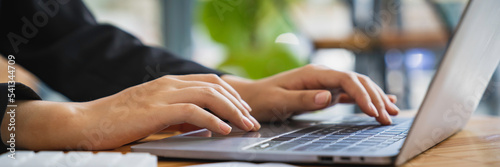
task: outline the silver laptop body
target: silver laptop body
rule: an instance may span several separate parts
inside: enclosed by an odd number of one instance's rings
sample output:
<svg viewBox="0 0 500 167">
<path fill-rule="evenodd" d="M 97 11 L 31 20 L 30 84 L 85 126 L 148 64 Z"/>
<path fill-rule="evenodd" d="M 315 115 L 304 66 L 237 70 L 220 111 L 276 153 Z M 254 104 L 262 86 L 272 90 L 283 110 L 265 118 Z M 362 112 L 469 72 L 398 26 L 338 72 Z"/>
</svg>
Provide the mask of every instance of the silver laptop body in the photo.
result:
<svg viewBox="0 0 500 167">
<path fill-rule="evenodd" d="M 367 117 L 351 116 L 323 122 L 300 122 L 294 121 L 278 123 L 263 123 L 262 129 L 258 132 L 242 132 L 233 127 L 233 132 L 227 136 L 217 135 L 205 130 L 200 130 L 160 140 L 131 146 L 133 152 L 148 152 L 162 157 L 219 160 L 266 161 L 273 161 L 295 163 L 348 164 L 400 165 L 451 136 L 463 128 L 475 110 L 500 60 L 500 0 L 471 0 L 468 5 L 452 40 L 430 85 L 425 98 L 419 109 L 415 118 L 394 118 L 394 124 L 389 126 L 380 126 L 371 118 Z"/>
</svg>

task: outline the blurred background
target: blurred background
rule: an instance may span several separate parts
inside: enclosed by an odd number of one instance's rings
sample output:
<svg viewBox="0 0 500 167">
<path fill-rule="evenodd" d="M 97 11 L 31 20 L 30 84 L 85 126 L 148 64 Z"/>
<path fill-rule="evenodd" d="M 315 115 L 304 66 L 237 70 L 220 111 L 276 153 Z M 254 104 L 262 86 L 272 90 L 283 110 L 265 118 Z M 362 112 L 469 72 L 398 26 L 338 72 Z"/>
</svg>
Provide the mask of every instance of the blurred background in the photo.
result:
<svg viewBox="0 0 500 167">
<path fill-rule="evenodd" d="M 84 0 L 99 22 L 115 25 L 138 37 L 146 44 L 165 48 L 177 55 L 226 72 L 253 79 L 258 79 L 311 63 L 324 65 L 337 70 L 355 71 L 369 76 L 388 93 L 398 96 L 397 105 L 402 109 L 417 109 L 423 99 L 428 86 L 444 53 L 446 47 L 459 21 L 468 0 L 251 0 L 144 0 L 140 1 L 130 0 Z M 499 75 L 497 71 L 488 87 L 478 109 L 474 114 L 500 115 L 499 101 L 500 89 Z M 339 105 L 325 111 L 318 111 L 321 116 L 339 113 L 351 113 L 360 111 L 353 105 Z M 46 100 L 64 101 L 65 98 L 50 91 L 46 86 L 42 86 L 42 94 Z"/>
</svg>

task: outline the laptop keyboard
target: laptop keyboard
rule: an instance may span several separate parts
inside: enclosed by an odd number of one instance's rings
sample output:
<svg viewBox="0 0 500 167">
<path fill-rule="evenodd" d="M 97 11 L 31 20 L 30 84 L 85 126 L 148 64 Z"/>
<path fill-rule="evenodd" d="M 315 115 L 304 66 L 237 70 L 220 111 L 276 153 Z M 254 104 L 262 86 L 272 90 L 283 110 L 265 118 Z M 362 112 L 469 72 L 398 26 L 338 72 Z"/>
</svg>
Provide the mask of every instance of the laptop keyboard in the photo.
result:
<svg viewBox="0 0 500 167">
<path fill-rule="evenodd" d="M 249 148 L 250 150 L 281 151 L 325 151 L 329 152 L 336 151 L 346 151 L 350 152 L 369 151 L 377 151 L 405 138 L 412 121 L 408 121 L 398 124 L 393 124 L 388 126 L 374 125 L 360 125 L 338 124 L 321 124 L 313 126 L 280 136 L 274 138 L 270 140 L 256 145 Z"/>
</svg>

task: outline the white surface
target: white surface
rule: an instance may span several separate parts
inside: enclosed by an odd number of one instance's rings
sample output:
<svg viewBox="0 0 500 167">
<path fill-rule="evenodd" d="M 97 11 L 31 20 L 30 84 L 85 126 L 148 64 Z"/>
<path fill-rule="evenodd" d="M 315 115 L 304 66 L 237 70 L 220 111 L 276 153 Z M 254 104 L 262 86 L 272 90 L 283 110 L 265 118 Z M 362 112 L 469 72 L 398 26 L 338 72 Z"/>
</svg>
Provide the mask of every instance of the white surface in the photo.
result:
<svg viewBox="0 0 500 167">
<path fill-rule="evenodd" d="M 57 160 L 61 159 L 64 155 L 64 153 L 60 151 L 43 151 L 36 154 L 32 157 L 29 159 L 27 159 L 24 163 L 18 164 L 21 166 L 31 166 L 44 167 L 48 167 L 53 166 L 53 165 Z"/>
<path fill-rule="evenodd" d="M 5 153 L 0 156 L 0 164 L 2 164 L 2 166 L 10 166 L 14 167 L 25 162 L 28 159 L 34 156 L 34 152 L 30 151 L 16 151 L 14 157 L 17 159 L 13 160 L 7 156 L 11 153 L 9 152 Z"/>
<path fill-rule="evenodd" d="M 34 167 L 32 166 L 41 167 L 47 166 L 54 167 L 76 167 L 80 166 L 89 167 L 105 167 L 109 166 L 132 167 L 157 167 L 157 157 L 148 153 L 129 153 L 125 154 L 114 152 L 101 152 L 97 154 L 90 152 L 73 151 L 71 152 L 65 153 L 61 151 L 41 151 L 37 153 L 30 151 L 16 151 L 15 160 L 8 157 L 10 152 L 2 154 L 0 157 L 0 166 L 15 167 Z"/>
<path fill-rule="evenodd" d="M 117 166 L 135 166 L 139 167 L 146 166 L 157 166 L 157 157 L 155 156 L 151 156 L 151 154 L 147 153 L 136 153 L 132 154 L 125 154 L 121 161 L 114 165 Z"/>
<path fill-rule="evenodd" d="M 187 166 L 190 167 L 294 167 L 296 166 L 282 163 L 263 163 L 259 164 L 244 162 L 221 162 L 219 163 L 211 163 L 207 164 L 197 165 Z"/>
</svg>

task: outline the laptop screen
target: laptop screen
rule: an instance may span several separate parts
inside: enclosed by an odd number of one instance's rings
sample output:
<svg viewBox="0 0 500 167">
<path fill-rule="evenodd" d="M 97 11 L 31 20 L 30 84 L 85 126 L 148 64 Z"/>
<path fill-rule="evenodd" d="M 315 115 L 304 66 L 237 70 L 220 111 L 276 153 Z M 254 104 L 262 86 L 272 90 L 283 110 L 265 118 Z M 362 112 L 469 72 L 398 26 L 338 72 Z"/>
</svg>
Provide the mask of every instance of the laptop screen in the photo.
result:
<svg viewBox="0 0 500 167">
<path fill-rule="evenodd" d="M 461 129 L 467 122 L 472 114 L 476 109 L 481 98 L 500 60 L 500 23 L 498 19 L 500 15 L 500 1 L 496 0 L 471 0 L 466 10 L 450 44 L 429 88 L 425 98 L 414 121 L 404 145 L 396 161 L 396 165 L 399 165 L 447 138 Z"/>
</svg>

